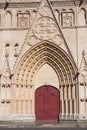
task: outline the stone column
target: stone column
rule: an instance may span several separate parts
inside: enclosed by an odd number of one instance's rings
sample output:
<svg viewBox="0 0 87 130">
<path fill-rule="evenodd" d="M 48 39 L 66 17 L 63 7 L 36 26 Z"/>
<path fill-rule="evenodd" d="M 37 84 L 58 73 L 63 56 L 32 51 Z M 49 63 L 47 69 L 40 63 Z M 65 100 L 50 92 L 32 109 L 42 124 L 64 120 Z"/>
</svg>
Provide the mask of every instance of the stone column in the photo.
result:
<svg viewBox="0 0 87 130">
<path fill-rule="evenodd" d="M 68 115 L 68 105 L 67 92 L 67 85 L 65 85 L 65 97 L 66 109 L 66 119 Z"/>
<path fill-rule="evenodd" d="M 61 86 L 61 98 L 63 101 L 63 95 L 64 91 L 63 90 L 63 86 Z"/>
<path fill-rule="evenodd" d="M 27 107 L 27 114 L 30 115 L 30 100 L 28 100 Z"/>
<path fill-rule="evenodd" d="M 66 98 L 66 118 L 68 118 L 68 100 Z"/>
<path fill-rule="evenodd" d="M 28 112 L 28 111 L 27 107 L 28 109 L 28 100 L 25 100 L 26 112 L 26 116 Z"/>
<path fill-rule="evenodd" d="M 10 89 L 11 93 L 10 91 L 10 98 L 9 96 L 10 104 L 10 112 L 11 116 L 13 113 L 12 110 L 13 112 L 13 108 L 14 102 L 13 104 L 14 100 L 14 96 L 13 98 L 14 94 L 14 89 L 16 85 L 12 84 L 11 83 Z"/>
<path fill-rule="evenodd" d="M 30 85 L 28 85 L 27 92 L 27 98 L 26 96 L 27 102 L 27 115 L 31 114 L 30 113 Z"/>
<path fill-rule="evenodd" d="M 73 100 L 73 93 L 74 95 L 73 90 L 73 85 L 71 85 L 71 97 Z"/>
<path fill-rule="evenodd" d="M 74 83 L 73 85 L 73 94 L 74 106 L 74 120 L 76 116 L 76 87 Z"/>
<path fill-rule="evenodd" d="M 1 15 L 2 20 L 1 18 L 1 24 L 2 28 L 4 28 L 5 20 L 5 12 L 6 11 L 2 10 Z"/>
<path fill-rule="evenodd" d="M 35 97 L 34 93 L 34 89 L 33 85 L 30 85 L 29 98 L 30 100 L 29 101 L 30 107 L 29 105 L 30 111 L 30 115 L 34 114 L 34 95 Z"/>
<path fill-rule="evenodd" d="M 64 115 L 64 100 L 62 100 L 62 118 Z"/>
<path fill-rule="evenodd" d="M 61 100 L 62 98 L 61 102 L 62 110 L 61 109 L 62 113 L 61 111 L 62 115 L 61 115 L 63 118 L 64 112 L 64 87 L 65 86 L 61 85 Z"/>
<path fill-rule="evenodd" d="M 61 104 L 60 109 L 61 109 L 60 112 L 60 118 L 62 115 L 62 106 L 63 94 L 63 88 L 64 87 L 60 86 L 60 102 L 61 100 L 60 104 L 61 102 L 60 106 Z"/>
<path fill-rule="evenodd" d="M 14 112 L 16 116 L 18 113 L 18 100 L 14 100 L 15 102 L 14 106 L 15 105 L 14 109 L 16 110 Z"/>
<path fill-rule="evenodd" d="M 74 116 L 76 116 L 76 99 L 74 99 Z"/>
<path fill-rule="evenodd" d="M 21 85 L 19 85 L 18 90 L 18 115 L 22 114 L 21 113 Z"/>
<path fill-rule="evenodd" d="M 65 90 L 64 92 L 65 94 L 64 93 L 65 97 L 64 99 L 67 99 L 67 86 L 65 84 L 65 89 L 64 87 Z"/>
<path fill-rule="evenodd" d="M 68 91 L 69 99 L 71 99 L 71 86 L 69 85 Z"/>
<path fill-rule="evenodd" d="M 0 79 L 0 109 L 1 107 L 1 86 L 2 88 L 1 83 L 1 76 Z M 0 110 L 0 116 L 1 114 L 1 108 Z"/>
<path fill-rule="evenodd" d="M 12 27 L 15 28 L 17 27 L 17 13 L 15 9 L 13 9 L 13 10 L 12 14 L 13 12 L 12 19 Z"/>
<path fill-rule="evenodd" d="M 76 97 L 76 93 L 75 95 L 76 91 L 75 93 L 76 89 L 75 87 L 77 86 L 73 85 L 73 96 L 74 100 Z"/>
<path fill-rule="evenodd" d="M 35 105 L 35 92 L 34 85 L 32 85 L 32 115 L 36 116 L 35 115 L 35 109 L 34 111 Z"/>
<path fill-rule="evenodd" d="M 15 114 L 15 95 L 14 94 L 16 85 L 14 84 L 13 83 L 11 90 L 11 113 L 14 114 Z"/>
<path fill-rule="evenodd" d="M 70 99 L 70 116 L 72 116 L 72 99 Z"/>
<path fill-rule="evenodd" d="M 86 118 L 87 116 L 87 81 L 86 83 Z"/>
</svg>

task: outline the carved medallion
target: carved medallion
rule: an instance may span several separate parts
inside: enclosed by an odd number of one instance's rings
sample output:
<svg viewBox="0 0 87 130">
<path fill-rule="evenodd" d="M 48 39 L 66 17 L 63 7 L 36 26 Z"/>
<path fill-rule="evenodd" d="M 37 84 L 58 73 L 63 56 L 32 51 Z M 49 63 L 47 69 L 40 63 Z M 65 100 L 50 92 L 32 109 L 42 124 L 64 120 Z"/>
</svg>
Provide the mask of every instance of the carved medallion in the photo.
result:
<svg viewBox="0 0 87 130">
<path fill-rule="evenodd" d="M 33 29 L 34 34 L 37 38 L 45 40 L 51 39 L 58 31 L 57 28 L 57 26 L 53 19 L 49 17 L 40 17 L 42 18 L 38 19 Z"/>
</svg>

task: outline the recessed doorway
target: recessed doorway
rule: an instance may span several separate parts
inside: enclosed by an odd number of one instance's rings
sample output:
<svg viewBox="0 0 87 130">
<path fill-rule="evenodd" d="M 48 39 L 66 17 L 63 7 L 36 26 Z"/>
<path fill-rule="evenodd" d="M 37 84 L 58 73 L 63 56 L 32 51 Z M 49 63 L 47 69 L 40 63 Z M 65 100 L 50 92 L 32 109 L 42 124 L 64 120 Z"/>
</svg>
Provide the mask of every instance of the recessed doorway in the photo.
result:
<svg viewBox="0 0 87 130">
<path fill-rule="evenodd" d="M 43 85 L 45 86 L 42 86 L 36 89 L 35 96 L 35 110 L 36 120 L 59 120 L 59 115 L 60 101 L 60 94 L 58 89 L 54 87 L 47 85 Z"/>
</svg>

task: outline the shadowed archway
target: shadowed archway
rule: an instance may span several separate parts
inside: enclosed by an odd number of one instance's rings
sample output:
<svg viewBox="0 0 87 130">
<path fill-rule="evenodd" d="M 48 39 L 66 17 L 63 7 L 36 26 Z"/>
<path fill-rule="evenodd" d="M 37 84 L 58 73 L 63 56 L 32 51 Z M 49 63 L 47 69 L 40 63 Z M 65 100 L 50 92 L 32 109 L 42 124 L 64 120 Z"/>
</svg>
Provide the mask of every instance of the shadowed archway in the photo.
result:
<svg viewBox="0 0 87 130">
<path fill-rule="evenodd" d="M 34 94 L 35 88 L 34 84 L 35 78 L 39 69 L 45 64 L 47 64 L 51 66 L 54 70 L 57 75 L 59 80 L 60 98 L 60 117 L 69 116 L 76 114 L 76 81 L 74 80 L 77 70 L 76 66 L 73 60 L 63 49 L 56 45 L 48 41 L 44 41 L 41 43 L 39 43 L 26 52 L 17 65 L 15 70 L 14 79 L 14 87 L 13 98 L 15 98 L 14 103 L 14 105 L 20 104 L 29 103 L 28 107 L 26 104 L 26 112 L 23 110 L 24 113 L 30 115 L 35 115 L 34 106 Z M 21 114 L 23 112 L 19 112 L 18 110 L 14 110 Z M 75 107 L 74 111 L 73 109 L 73 104 Z M 17 95 L 21 95 L 18 99 L 18 96 Z M 23 91 L 25 96 L 23 96 Z M 18 102 L 15 104 L 16 100 Z M 21 102 L 22 100 L 22 103 L 18 103 Z M 69 109 L 70 107 L 70 111 Z M 65 108 L 67 109 L 64 109 Z"/>
</svg>

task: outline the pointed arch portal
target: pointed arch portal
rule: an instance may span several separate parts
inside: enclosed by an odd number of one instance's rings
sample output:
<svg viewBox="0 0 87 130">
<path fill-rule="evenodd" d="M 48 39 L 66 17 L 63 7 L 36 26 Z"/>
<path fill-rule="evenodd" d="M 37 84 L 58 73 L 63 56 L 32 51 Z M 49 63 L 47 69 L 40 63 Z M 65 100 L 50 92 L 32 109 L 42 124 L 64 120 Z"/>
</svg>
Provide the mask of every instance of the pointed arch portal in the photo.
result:
<svg viewBox="0 0 87 130">
<path fill-rule="evenodd" d="M 69 83 L 73 83 L 73 78 L 75 75 L 77 70 L 74 62 L 68 54 L 58 46 L 53 43 L 47 41 L 43 41 L 43 42 L 38 44 L 34 46 L 28 51 L 26 53 L 21 59 L 19 63 L 18 65 L 17 63 L 17 69 L 16 67 L 14 79 L 16 82 L 17 83 L 22 83 L 24 82 L 25 84 L 25 79 L 27 84 L 32 84 L 34 80 L 36 74 L 39 69 L 42 65 L 46 63 L 50 65 L 55 71 L 57 73 L 60 85 L 62 84 Z M 27 78 L 24 78 L 25 77 Z"/>
<path fill-rule="evenodd" d="M 73 113 L 76 113 L 76 80 L 74 79 L 77 70 L 75 64 L 73 60 L 63 49 L 56 45 L 48 41 L 44 41 L 41 43 L 39 43 L 32 47 L 31 48 L 31 49 L 26 52 L 17 65 L 15 71 L 14 77 L 13 81 L 14 80 L 13 103 L 13 113 L 17 115 L 34 115 L 35 117 L 35 109 L 36 111 L 35 104 L 35 97 L 34 99 L 35 92 L 35 88 L 37 92 L 37 90 L 39 91 L 38 87 L 37 89 L 35 87 L 35 79 L 37 74 L 41 67 L 45 64 L 47 64 L 52 67 L 52 68 L 55 72 L 58 78 L 59 86 L 56 88 L 60 89 L 57 91 L 60 91 L 60 117 L 68 116 L 71 115 L 71 116 L 75 114 Z M 73 111 L 73 106 L 75 106 L 75 108 Z M 44 89 L 44 84 L 42 84 L 42 85 Z M 39 85 L 37 86 L 40 87 Z M 50 86 L 49 88 L 51 88 Z M 66 106 L 66 110 L 65 108 Z M 51 83 L 50 84 L 51 86 Z M 25 104 L 27 105 L 24 105 Z M 58 111 L 57 112 L 58 114 Z"/>
</svg>

